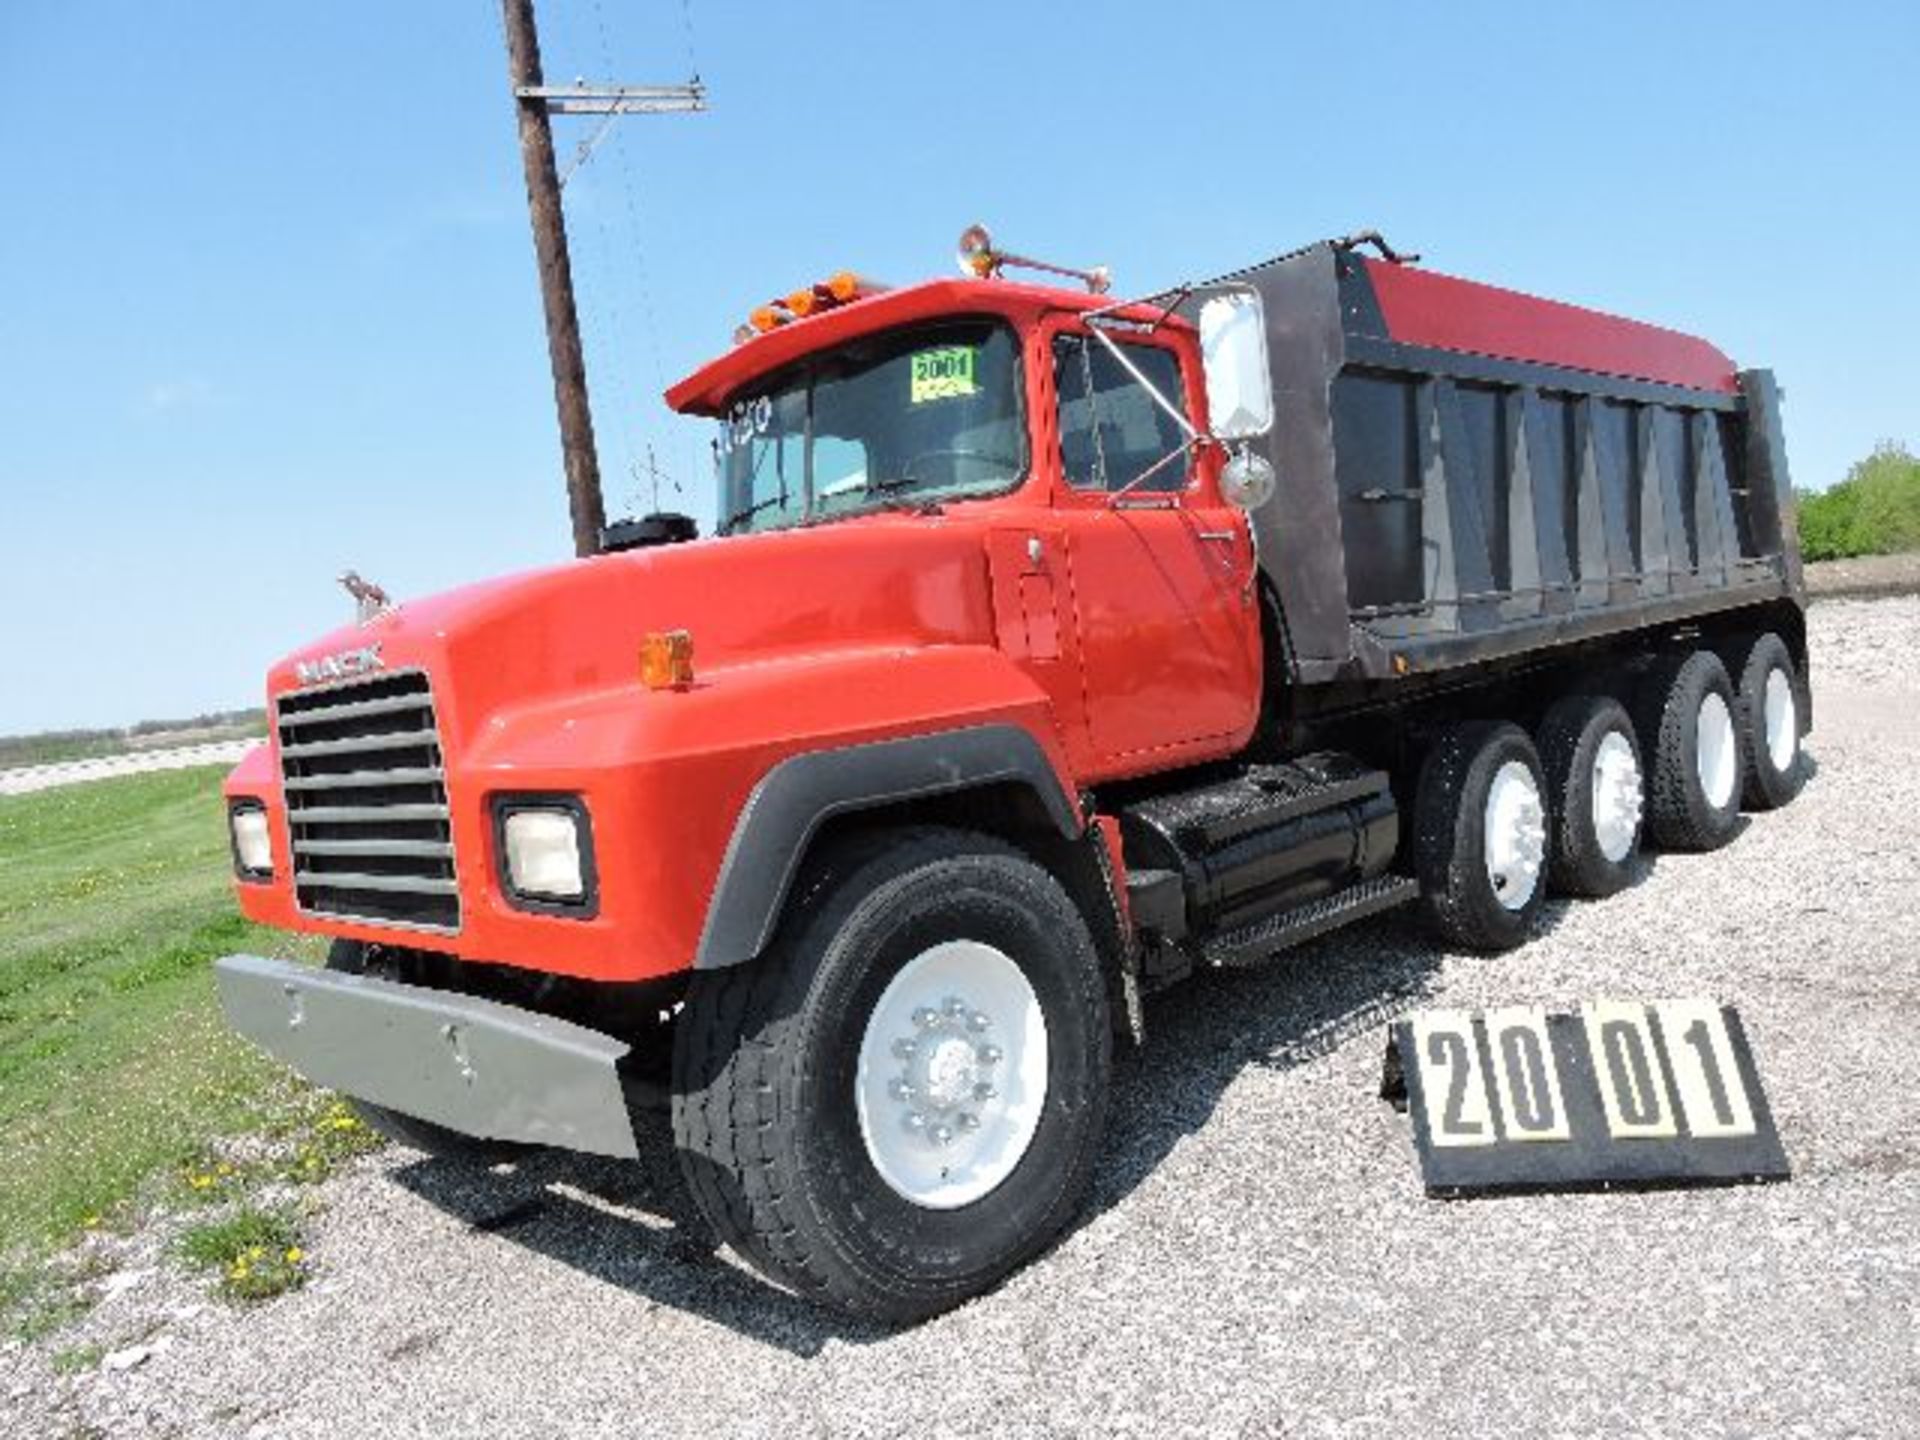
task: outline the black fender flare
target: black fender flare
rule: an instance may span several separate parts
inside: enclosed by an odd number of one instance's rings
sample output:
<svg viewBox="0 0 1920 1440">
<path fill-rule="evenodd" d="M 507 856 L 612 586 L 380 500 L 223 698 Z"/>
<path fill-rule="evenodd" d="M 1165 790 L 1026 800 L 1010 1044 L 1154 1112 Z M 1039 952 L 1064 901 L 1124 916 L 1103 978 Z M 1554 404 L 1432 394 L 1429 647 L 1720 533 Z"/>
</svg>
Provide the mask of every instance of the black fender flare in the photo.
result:
<svg viewBox="0 0 1920 1440">
<path fill-rule="evenodd" d="M 832 817 L 899 802 L 1010 782 L 1030 788 L 1064 838 L 1075 839 L 1085 829 L 1079 811 L 1036 738 L 1019 725 L 999 723 L 797 754 L 778 763 L 757 783 L 740 812 L 716 877 L 693 966 L 700 971 L 724 968 L 753 959 L 771 939 L 792 880 L 815 832 Z"/>
</svg>

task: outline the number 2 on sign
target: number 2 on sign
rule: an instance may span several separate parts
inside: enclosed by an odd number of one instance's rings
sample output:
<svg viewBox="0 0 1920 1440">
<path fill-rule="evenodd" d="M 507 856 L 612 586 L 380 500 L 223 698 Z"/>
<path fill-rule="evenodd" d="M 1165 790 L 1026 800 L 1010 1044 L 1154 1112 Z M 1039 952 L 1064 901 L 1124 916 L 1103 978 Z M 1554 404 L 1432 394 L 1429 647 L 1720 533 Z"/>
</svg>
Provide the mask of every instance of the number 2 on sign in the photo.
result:
<svg viewBox="0 0 1920 1440">
<path fill-rule="evenodd" d="M 1421 1089 L 1431 1143 L 1437 1147 L 1485 1146 L 1498 1142 L 1470 1014 L 1463 1011 L 1434 1010 L 1422 1013 L 1413 1020 L 1413 1037 L 1422 1075 Z"/>
</svg>

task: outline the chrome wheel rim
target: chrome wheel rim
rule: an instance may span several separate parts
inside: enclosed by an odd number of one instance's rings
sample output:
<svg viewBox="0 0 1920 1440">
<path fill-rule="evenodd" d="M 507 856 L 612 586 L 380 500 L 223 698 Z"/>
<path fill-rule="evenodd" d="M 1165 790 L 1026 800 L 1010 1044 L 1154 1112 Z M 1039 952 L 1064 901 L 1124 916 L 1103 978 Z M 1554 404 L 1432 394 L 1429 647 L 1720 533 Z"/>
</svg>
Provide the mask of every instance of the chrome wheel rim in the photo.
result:
<svg viewBox="0 0 1920 1440">
<path fill-rule="evenodd" d="M 981 941 L 959 940 L 934 945 L 909 961 L 883 991 L 866 1023 L 858 1054 L 855 1095 L 860 1131 L 869 1158 L 885 1183 L 906 1200 L 929 1209 L 953 1209 L 975 1202 L 1001 1185 L 1019 1164 L 1039 1127 L 1048 1088 L 1048 1034 L 1039 1000 L 1025 974 L 1005 953 Z"/>
<path fill-rule="evenodd" d="M 1514 759 L 1503 764 L 1496 773 L 1488 793 L 1483 818 L 1486 872 L 1495 895 L 1503 907 L 1513 912 L 1525 908 L 1538 888 L 1545 849 L 1545 822 L 1539 787 L 1530 766 Z"/>
<path fill-rule="evenodd" d="M 1629 737 L 1618 730 L 1609 730 L 1596 748 L 1591 775 L 1591 811 L 1595 842 L 1602 856 L 1611 863 L 1620 864 L 1631 852 L 1640 824 L 1644 804 L 1642 775 Z"/>
<path fill-rule="evenodd" d="M 1707 803 L 1714 809 L 1723 809 L 1732 802 L 1736 775 L 1735 731 L 1731 713 L 1725 700 L 1718 692 L 1709 692 L 1701 703 L 1696 716 L 1696 774 Z"/>
<path fill-rule="evenodd" d="M 1775 667 L 1769 671 L 1765 684 L 1763 701 L 1764 735 L 1768 757 L 1775 771 L 1784 774 L 1791 768 L 1797 749 L 1797 707 L 1790 678 L 1782 669 Z"/>
</svg>

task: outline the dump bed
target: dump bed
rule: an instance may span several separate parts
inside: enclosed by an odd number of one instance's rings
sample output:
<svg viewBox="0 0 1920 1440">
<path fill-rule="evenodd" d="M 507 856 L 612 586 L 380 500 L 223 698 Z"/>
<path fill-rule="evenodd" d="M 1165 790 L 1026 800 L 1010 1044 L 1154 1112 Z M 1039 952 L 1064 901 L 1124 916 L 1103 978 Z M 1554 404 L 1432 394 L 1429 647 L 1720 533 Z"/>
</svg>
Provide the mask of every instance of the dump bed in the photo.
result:
<svg viewBox="0 0 1920 1440">
<path fill-rule="evenodd" d="M 1227 278 L 1260 291 L 1267 319 L 1276 423 L 1264 446 L 1279 476 L 1276 496 L 1253 516 L 1264 572 L 1280 601 L 1289 674 L 1294 683 L 1397 678 L 1745 605 L 1803 598 L 1791 488 L 1780 433 L 1777 390 L 1769 371 L 1739 371 L 1711 344 L 1669 331 L 1365 256 L 1344 242 L 1325 242 Z"/>
</svg>

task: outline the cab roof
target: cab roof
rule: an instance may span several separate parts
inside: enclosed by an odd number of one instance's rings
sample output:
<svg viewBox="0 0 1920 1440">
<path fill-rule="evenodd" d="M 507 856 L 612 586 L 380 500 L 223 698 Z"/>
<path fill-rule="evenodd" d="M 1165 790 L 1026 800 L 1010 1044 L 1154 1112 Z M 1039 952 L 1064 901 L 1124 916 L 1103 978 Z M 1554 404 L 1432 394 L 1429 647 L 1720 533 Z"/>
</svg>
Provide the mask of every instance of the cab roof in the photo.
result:
<svg viewBox="0 0 1920 1440">
<path fill-rule="evenodd" d="M 1030 322 L 1046 312 L 1082 313 L 1116 306 L 1110 295 L 995 279 L 935 279 L 876 293 L 753 336 L 670 387 L 665 393 L 666 403 L 678 413 L 717 416 L 723 413 L 729 398 L 748 383 L 813 353 L 851 339 L 918 322 L 972 315 L 1001 316 L 1016 322 Z M 1159 306 L 1129 301 L 1113 311 L 1119 318 L 1150 321 L 1162 316 Z M 1167 323 L 1184 324 L 1175 316 Z"/>
</svg>

